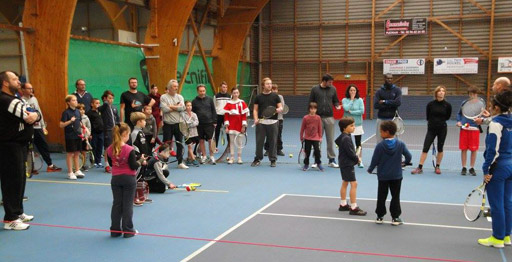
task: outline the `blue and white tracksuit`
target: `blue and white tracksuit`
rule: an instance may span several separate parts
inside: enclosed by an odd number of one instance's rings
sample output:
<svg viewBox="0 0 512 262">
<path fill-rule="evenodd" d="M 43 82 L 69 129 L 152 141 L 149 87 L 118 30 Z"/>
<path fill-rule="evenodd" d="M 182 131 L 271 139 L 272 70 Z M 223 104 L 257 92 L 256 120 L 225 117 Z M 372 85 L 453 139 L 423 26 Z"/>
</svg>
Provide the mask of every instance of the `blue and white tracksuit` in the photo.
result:
<svg viewBox="0 0 512 262">
<path fill-rule="evenodd" d="M 502 114 L 493 118 L 489 126 L 488 132 L 485 140 L 486 148 L 484 154 L 485 161 L 482 167 L 484 174 L 492 174 L 492 177 L 486 188 L 492 215 L 492 223 L 493 235 L 496 239 L 503 240 L 505 236 L 510 236 L 512 228 L 512 114 Z"/>
</svg>

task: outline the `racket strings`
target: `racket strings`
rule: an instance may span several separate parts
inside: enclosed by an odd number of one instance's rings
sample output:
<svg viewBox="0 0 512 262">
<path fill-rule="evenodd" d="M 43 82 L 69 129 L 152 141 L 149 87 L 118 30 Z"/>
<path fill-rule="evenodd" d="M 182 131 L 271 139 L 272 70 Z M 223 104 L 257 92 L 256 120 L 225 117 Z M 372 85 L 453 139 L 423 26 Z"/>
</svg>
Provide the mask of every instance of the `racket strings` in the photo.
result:
<svg viewBox="0 0 512 262">
<path fill-rule="evenodd" d="M 467 197 L 465 204 L 464 202 L 464 213 L 467 219 L 471 221 L 473 221 L 477 219 L 480 215 L 482 209 L 484 193 L 482 191 L 478 190 L 473 192 Z"/>
<path fill-rule="evenodd" d="M 473 118 L 477 117 L 482 114 L 482 113 L 485 109 L 485 103 L 480 99 L 476 99 L 474 100 L 470 100 L 465 103 L 462 108 L 462 113 L 465 117 L 469 118 Z"/>
</svg>

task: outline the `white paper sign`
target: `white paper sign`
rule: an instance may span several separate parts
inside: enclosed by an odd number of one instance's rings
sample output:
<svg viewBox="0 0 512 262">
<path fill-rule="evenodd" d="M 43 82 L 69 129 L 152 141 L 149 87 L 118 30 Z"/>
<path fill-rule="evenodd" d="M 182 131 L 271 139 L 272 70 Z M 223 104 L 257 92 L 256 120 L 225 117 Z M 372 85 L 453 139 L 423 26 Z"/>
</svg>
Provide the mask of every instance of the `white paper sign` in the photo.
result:
<svg viewBox="0 0 512 262">
<path fill-rule="evenodd" d="M 434 58 L 434 74 L 478 74 L 478 57 L 470 57 L 468 58 Z"/>
<path fill-rule="evenodd" d="M 498 68 L 497 72 L 500 73 L 508 73 L 512 72 L 512 57 L 499 57 L 498 62 Z"/>
<path fill-rule="evenodd" d="M 383 59 L 383 70 L 384 74 L 407 74 L 411 75 L 418 74 L 425 74 L 425 59 Z"/>
</svg>

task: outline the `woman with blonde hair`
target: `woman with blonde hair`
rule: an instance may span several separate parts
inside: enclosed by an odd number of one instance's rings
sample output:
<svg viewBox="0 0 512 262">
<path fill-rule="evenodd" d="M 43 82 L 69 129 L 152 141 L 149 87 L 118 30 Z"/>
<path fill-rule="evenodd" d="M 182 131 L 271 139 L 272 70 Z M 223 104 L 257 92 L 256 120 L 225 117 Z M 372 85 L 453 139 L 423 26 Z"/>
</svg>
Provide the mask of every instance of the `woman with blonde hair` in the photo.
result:
<svg viewBox="0 0 512 262">
<path fill-rule="evenodd" d="M 426 109 L 426 118 L 428 122 L 428 126 L 418 167 L 411 172 L 411 174 L 422 174 L 423 172 L 422 168 L 427 156 L 427 153 L 437 136 L 437 153 L 435 161 L 435 174 L 441 174 L 440 166 L 443 156 L 443 148 L 447 133 L 447 125 L 446 121 L 450 119 L 452 110 L 452 105 L 445 100 L 446 91 L 446 87 L 440 84 L 434 91 L 434 100 L 428 103 Z"/>
</svg>

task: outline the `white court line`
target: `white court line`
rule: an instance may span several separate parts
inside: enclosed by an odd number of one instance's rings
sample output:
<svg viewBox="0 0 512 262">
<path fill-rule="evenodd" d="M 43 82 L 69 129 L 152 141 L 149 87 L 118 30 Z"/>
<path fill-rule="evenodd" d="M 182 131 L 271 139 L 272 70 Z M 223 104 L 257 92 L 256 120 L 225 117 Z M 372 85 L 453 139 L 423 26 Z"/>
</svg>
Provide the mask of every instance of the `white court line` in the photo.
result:
<svg viewBox="0 0 512 262">
<path fill-rule="evenodd" d="M 424 204 L 437 205 L 456 206 L 463 206 L 463 204 L 450 203 L 434 202 L 414 201 L 400 200 L 401 203 L 405 203 Z M 287 196 L 305 197 L 318 198 L 324 198 L 339 199 L 339 196 L 325 196 L 313 195 L 293 194 L 284 194 Z M 375 201 L 378 199 L 370 198 L 360 198 L 359 197 L 356 199 L 362 200 Z M 388 198 L 387 202 L 391 201 Z"/>
<path fill-rule="evenodd" d="M 266 213 L 264 212 L 259 215 L 278 216 L 291 217 L 302 218 L 321 219 L 328 220 L 351 221 L 371 223 L 375 223 L 375 220 L 359 219 L 348 218 L 332 217 L 317 216 L 299 215 L 290 214 L 270 213 Z M 435 224 L 413 223 L 404 222 L 404 225 L 408 225 L 428 227 L 442 228 L 459 229 L 475 230 L 482 231 L 492 231 L 492 229 L 486 228 L 469 227 L 459 226 L 455 226 Z M 383 223 L 392 224 L 389 222 L 385 222 Z"/>
<path fill-rule="evenodd" d="M 371 135 L 369 138 L 368 138 L 361 142 L 361 146 L 362 145 L 374 137 L 376 134 Z"/>
<path fill-rule="evenodd" d="M 208 248 L 219 240 L 223 238 L 227 235 L 232 232 L 257 215 L 261 213 L 261 211 L 262 211 L 275 203 L 285 196 L 285 194 L 283 194 L 278 197 L 257 211 L 223 233 L 215 238 L 213 241 L 211 241 L 188 256 L 182 260 L 180 261 L 182 262 L 186 262 L 193 258 Z"/>
</svg>

